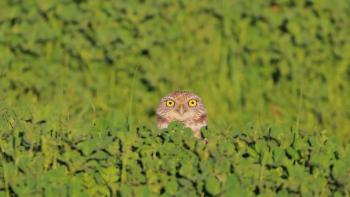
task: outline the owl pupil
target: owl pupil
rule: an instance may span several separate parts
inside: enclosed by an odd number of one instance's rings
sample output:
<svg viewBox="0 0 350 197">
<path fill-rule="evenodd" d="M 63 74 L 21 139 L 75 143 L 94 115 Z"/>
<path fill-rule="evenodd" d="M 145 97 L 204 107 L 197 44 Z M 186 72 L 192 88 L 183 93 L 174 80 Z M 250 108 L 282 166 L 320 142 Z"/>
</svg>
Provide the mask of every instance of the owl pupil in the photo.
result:
<svg viewBox="0 0 350 197">
<path fill-rule="evenodd" d="M 167 106 L 171 106 L 175 103 L 172 101 L 167 101 L 166 104 Z"/>
</svg>

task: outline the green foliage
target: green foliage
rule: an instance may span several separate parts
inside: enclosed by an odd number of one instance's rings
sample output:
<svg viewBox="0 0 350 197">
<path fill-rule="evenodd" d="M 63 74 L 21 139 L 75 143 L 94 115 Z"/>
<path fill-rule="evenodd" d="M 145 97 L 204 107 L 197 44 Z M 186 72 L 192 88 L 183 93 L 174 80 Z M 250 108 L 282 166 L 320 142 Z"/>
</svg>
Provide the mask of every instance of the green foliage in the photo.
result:
<svg viewBox="0 0 350 197">
<path fill-rule="evenodd" d="M 349 146 L 343 146 L 321 133 L 302 135 L 290 130 L 281 130 L 270 128 L 258 135 L 236 131 L 231 133 L 208 131 L 216 134 L 207 138 L 208 143 L 194 138 L 190 130 L 183 128 L 181 124 L 173 123 L 167 130 L 153 131 L 144 127 L 138 128 L 136 132 L 121 130 L 109 130 L 99 133 L 95 132 L 87 133 L 73 138 L 48 132 L 44 132 L 39 139 L 28 140 L 29 133 L 21 131 L 16 134 L 1 136 L 1 161 L 0 170 L 2 190 L 3 195 L 10 193 L 22 196 L 35 195 L 61 196 L 66 195 L 80 196 L 131 195 L 143 196 L 158 195 L 169 196 L 173 195 L 188 196 L 214 196 L 218 195 L 229 196 L 233 194 L 240 196 L 260 194 L 265 196 L 290 194 L 312 196 L 328 196 L 338 193 L 344 195 L 350 193 L 350 161 L 348 156 L 350 152 Z M 292 135 L 292 139 L 288 139 L 275 135 L 273 131 Z M 14 128 L 11 133 L 16 133 L 19 128 Z M 25 123 L 31 125 L 36 123 Z"/>
<path fill-rule="evenodd" d="M 349 194 L 350 86 L 350 23 L 350 6 L 347 0 L 332 1 L 322 0 L 254 1 L 250 0 L 194 1 L 148 1 L 39 0 L 35 1 L 15 0 L 0 0 L 0 196 L 66 196 L 145 195 L 184 196 L 203 195 L 242 196 L 258 194 L 263 195 L 343 196 Z M 190 131 L 175 123 L 163 132 L 155 129 L 155 109 L 160 98 L 175 89 L 192 90 L 202 97 L 209 114 L 209 130 L 202 130 L 209 143 L 205 144 L 193 138 Z"/>
<path fill-rule="evenodd" d="M 142 124 L 154 125 L 154 109 L 160 97 L 175 89 L 189 89 L 202 96 L 210 114 L 211 127 L 218 129 L 240 128 L 250 122 L 263 126 L 273 123 L 310 131 L 327 130 L 341 137 L 346 143 L 350 136 L 350 121 L 349 54 L 349 5 L 346 0 L 330 3 L 326 0 L 312 1 L 293 0 L 289 1 L 183 1 L 123 1 L 119 2 L 86 0 L 64 1 L 53 0 L 44 1 L 2 0 L 0 7 L 0 80 L 1 102 L 8 106 L 23 105 L 18 114 L 27 113 L 24 118 L 31 116 L 39 120 L 46 120 L 57 127 L 65 124 L 71 130 L 88 129 L 91 122 L 102 115 L 116 125 L 130 123 L 131 127 Z"/>
</svg>

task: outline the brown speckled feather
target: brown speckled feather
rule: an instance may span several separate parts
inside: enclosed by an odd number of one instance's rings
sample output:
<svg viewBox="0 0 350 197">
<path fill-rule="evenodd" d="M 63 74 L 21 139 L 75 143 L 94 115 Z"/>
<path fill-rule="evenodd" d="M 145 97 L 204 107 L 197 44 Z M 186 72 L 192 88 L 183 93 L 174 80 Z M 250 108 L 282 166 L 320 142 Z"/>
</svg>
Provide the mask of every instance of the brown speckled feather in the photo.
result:
<svg viewBox="0 0 350 197">
<path fill-rule="evenodd" d="M 169 94 L 162 98 L 158 107 L 156 111 L 157 117 L 157 124 L 158 128 L 166 128 L 170 122 L 176 120 L 184 123 L 186 127 L 188 127 L 192 129 L 195 137 L 202 138 L 200 131 L 201 128 L 207 126 L 207 112 L 202 101 L 200 97 L 190 92 L 186 91 L 176 91 Z M 167 105 L 167 101 L 171 101 L 172 105 Z"/>
</svg>

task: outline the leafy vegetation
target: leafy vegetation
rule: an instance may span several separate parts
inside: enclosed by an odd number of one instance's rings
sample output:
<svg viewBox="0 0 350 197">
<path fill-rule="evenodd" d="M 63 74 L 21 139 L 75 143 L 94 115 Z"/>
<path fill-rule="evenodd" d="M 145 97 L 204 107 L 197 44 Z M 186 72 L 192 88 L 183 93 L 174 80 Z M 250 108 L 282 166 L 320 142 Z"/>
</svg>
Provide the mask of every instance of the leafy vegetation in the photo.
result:
<svg viewBox="0 0 350 197">
<path fill-rule="evenodd" d="M 134 1 L 52 0 L 25 1 L 21 0 L 1 0 L 0 8 L 0 196 L 45 196 L 162 195 L 237 195 L 349 196 L 350 188 L 350 101 L 350 19 L 350 4 L 345 0 L 333 1 L 321 0 L 255 1 L 249 0 L 225 1 Z M 206 144 L 193 138 L 189 130 L 176 123 L 166 130 L 155 129 L 154 110 L 162 96 L 175 89 L 192 90 L 202 97 L 209 113 L 209 130 L 203 132 L 210 142 Z"/>
<path fill-rule="evenodd" d="M 194 137 L 189 129 L 185 129 L 180 125 L 174 122 L 168 129 L 155 132 L 146 128 L 140 128 L 135 132 L 125 132 L 113 130 L 85 133 L 78 137 L 73 137 L 68 132 L 64 135 L 56 132 L 44 132 L 40 135 L 24 132 L 16 132 L 17 129 L 9 129 L 9 133 L 3 133 L 2 139 L 6 139 L 7 143 L 1 145 L 3 160 L 0 168 L 3 173 L 3 182 L 11 187 L 3 191 L 21 196 L 36 195 L 45 195 L 100 196 L 117 195 L 128 196 L 141 195 L 148 196 L 158 194 L 165 196 L 177 195 L 182 196 L 215 195 L 232 196 L 233 193 L 239 196 L 258 194 L 269 196 L 274 195 L 286 195 L 327 196 L 331 194 L 342 196 L 350 192 L 349 160 L 350 149 L 342 147 L 336 138 L 327 138 L 321 133 L 310 134 L 306 136 L 300 135 L 296 132 L 275 128 L 270 128 L 265 135 L 255 135 L 255 128 L 246 128 L 247 132 L 217 133 L 210 131 L 202 131 L 208 140 L 208 145 Z M 26 125 L 36 125 L 27 121 Z"/>
</svg>

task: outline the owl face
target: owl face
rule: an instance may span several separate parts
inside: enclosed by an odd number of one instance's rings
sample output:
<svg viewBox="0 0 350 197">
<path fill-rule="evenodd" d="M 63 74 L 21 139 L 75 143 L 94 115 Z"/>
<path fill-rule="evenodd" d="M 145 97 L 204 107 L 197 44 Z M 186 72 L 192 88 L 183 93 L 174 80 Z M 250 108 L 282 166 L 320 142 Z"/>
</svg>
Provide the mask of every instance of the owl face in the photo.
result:
<svg viewBox="0 0 350 197">
<path fill-rule="evenodd" d="M 162 128 L 167 127 L 168 123 L 175 120 L 183 122 L 187 126 L 193 129 L 192 125 L 197 125 L 202 127 L 205 122 L 206 125 L 206 110 L 202 101 L 200 97 L 192 93 L 185 91 L 178 91 L 171 93 L 163 98 L 162 98 L 156 112 L 158 120 L 158 127 Z"/>
</svg>

